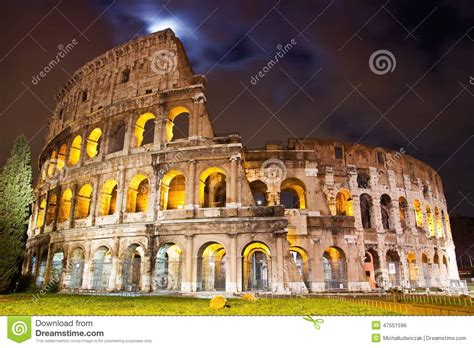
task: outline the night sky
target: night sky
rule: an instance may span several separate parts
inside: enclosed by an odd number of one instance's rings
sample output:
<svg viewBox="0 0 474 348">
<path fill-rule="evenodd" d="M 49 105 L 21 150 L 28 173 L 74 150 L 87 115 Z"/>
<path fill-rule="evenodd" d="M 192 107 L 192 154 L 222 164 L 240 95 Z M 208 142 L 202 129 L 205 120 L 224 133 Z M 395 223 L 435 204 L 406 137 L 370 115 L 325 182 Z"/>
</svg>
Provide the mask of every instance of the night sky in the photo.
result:
<svg viewBox="0 0 474 348">
<path fill-rule="evenodd" d="M 329 138 L 399 149 L 427 163 L 441 173 L 451 215 L 474 215 L 474 112 L 474 5 L 471 0 L 443 1 L 404 0 L 390 1 L 317 1 L 313 0 L 273 1 L 240 0 L 212 1 L 134 1 L 118 0 L 76 1 L 2 0 L 0 58 L 0 113 L 1 121 L 0 165 L 3 165 L 17 135 L 24 133 L 30 141 L 35 165 L 44 141 L 44 132 L 49 114 L 54 107 L 54 96 L 76 69 L 103 52 L 136 36 L 171 27 L 183 42 L 195 73 L 206 75 L 208 82 L 207 94 L 209 110 L 216 134 L 239 133 L 248 148 L 262 147 L 266 141 L 302 137 Z M 369 62 L 372 52 L 388 49 L 397 62 L 385 75 L 371 72 Z M 66 45 L 75 39 L 78 44 L 55 68 L 36 84 L 31 81 L 57 54 L 59 45 Z M 296 43 L 280 61 L 256 84 L 251 84 L 251 77 L 259 72 L 276 53 L 277 48 L 292 41 Z"/>
</svg>

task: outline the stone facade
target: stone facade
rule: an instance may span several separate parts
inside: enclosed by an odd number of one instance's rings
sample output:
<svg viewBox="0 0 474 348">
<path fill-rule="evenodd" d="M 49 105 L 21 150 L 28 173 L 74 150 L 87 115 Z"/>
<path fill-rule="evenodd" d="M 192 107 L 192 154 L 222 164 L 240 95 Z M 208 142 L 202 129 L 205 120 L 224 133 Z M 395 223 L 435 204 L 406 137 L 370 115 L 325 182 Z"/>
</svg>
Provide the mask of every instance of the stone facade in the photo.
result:
<svg viewBox="0 0 474 348">
<path fill-rule="evenodd" d="M 431 167 L 405 154 L 386 149 L 317 139 L 290 139 L 287 145 L 271 144 L 260 150 L 245 150 L 238 134 L 216 137 L 206 108 L 205 77 L 194 74 L 181 44 L 172 31 L 167 30 L 132 40 L 101 55 L 78 70 L 57 96 L 57 106 L 49 121 L 46 142 L 39 160 L 41 171 L 36 187 L 23 272 L 35 276 L 37 287 L 58 279 L 62 291 L 206 292 L 210 291 L 296 293 L 331 291 L 371 291 L 378 288 L 446 287 L 459 278 L 441 179 Z"/>
</svg>

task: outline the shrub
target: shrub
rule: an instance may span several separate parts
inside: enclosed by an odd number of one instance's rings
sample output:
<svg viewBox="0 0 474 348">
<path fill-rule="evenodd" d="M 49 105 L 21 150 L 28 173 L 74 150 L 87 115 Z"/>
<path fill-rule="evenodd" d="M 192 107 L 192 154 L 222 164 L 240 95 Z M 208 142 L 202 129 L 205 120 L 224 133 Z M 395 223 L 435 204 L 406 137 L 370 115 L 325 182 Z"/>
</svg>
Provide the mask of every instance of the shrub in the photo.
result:
<svg viewBox="0 0 474 348">
<path fill-rule="evenodd" d="M 212 309 L 222 309 L 231 306 L 227 305 L 227 300 L 224 296 L 220 295 L 216 295 L 218 296 L 214 296 L 210 301 L 210 303 L 209 307 Z"/>
</svg>

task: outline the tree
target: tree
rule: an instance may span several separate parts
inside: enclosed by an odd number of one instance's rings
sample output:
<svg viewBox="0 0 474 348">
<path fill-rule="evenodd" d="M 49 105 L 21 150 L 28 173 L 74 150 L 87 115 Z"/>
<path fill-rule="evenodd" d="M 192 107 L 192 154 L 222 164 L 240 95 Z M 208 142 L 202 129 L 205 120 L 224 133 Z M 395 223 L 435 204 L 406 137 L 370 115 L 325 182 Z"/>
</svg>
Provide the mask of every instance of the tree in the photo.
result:
<svg viewBox="0 0 474 348">
<path fill-rule="evenodd" d="M 0 174 L 0 292 L 6 292 L 20 273 L 27 233 L 28 223 L 30 212 L 30 206 L 33 200 L 32 183 L 31 152 L 26 138 L 22 134 L 16 140 L 11 152 L 10 156 L 6 162 Z"/>
</svg>

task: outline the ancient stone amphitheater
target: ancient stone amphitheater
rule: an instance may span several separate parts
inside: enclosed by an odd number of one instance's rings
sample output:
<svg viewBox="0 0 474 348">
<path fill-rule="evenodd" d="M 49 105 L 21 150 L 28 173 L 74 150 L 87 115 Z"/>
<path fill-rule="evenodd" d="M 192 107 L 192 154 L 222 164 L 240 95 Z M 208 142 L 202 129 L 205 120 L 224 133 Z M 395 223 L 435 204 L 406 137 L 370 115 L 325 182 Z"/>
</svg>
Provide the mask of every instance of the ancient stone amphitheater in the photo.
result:
<svg viewBox="0 0 474 348">
<path fill-rule="evenodd" d="M 381 148 L 317 139 L 290 139 L 286 146 L 270 142 L 264 149 L 246 150 L 239 135 L 216 136 L 207 111 L 204 76 L 194 74 L 182 45 L 170 29 L 140 37 L 108 51 L 80 68 L 57 95 L 57 105 L 49 120 L 46 141 L 39 160 L 41 171 L 36 187 L 23 273 L 32 275 L 38 288 L 55 282 L 64 291 L 197 293 L 217 291 L 244 292 L 300 293 L 331 291 L 368 291 L 391 288 L 446 287 L 459 280 L 454 249 L 441 179 L 431 167 L 403 153 Z"/>
</svg>

